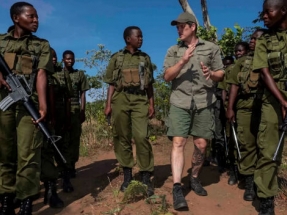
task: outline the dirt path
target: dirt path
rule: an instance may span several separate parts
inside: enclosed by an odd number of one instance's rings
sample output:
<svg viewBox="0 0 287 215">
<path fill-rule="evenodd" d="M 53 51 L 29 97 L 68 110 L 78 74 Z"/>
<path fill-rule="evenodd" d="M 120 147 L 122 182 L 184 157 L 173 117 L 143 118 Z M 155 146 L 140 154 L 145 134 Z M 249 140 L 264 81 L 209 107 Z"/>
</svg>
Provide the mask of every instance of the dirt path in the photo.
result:
<svg viewBox="0 0 287 215">
<path fill-rule="evenodd" d="M 71 180 L 76 190 L 70 194 L 63 193 L 60 189 L 59 194 L 64 201 L 66 206 L 63 210 L 55 209 L 51 209 L 47 206 L 43 205 L 43 198 L 38 199 L 35 203 L 34 210 L 36 215 L 51 215 L 55 214 L 68 215 L 93 215 L 104 214 L 137 215 L 147 215 L 151 214 L 155 215 L 161 204 L 148 204 L 141 199 L 129 204 L 120 204 L 124 194 L 117 192 L 122 182 L 123 177 L 118 170 L 118 164 L 115 158 L 113 151 L 108 151 L 89 158 L 81 158 L 78 164 L 77 169 L 78 173 L 76 178 Z M 168 205 L 168 214 L 217 215 L 257 215 L 258 201 L 250 202 L 245 202 L 242 198 L 244 191 L 236 186 L 228 186 L 227 181 L 228 177 L 225 173 L 220 175 L 215 166 L 204 167 L 200 178 L 204 186 L 208 192 L 208 196 L 204 197 L 200 197 L 188 189 L 188 172 L 190 169 L 190 164 L 193 147 L 192 141 L 189 139 L 186 149 L 185 157 L 186 161 L 182 183 L 186 185 L 185 192 L 189 207 L 188 211 L 177 212 L 172 209 L 172 182 L 169 157 L 171 144 L 167 139 L 163 138 L 153 145 L 155 156 L 155 174 L 153 179 L 155 187 L 156 196 L 165 195 Z M 280 215 L 287 214 L 286 206 L 276 206 L 276 215 Z M 138 172 L 138 168 L 134 168 L 134 173 Z M 121 209 L 120 213 L 116 212 Z M 137 173 L 135 177 L 138 178 Z"/>
</svg>

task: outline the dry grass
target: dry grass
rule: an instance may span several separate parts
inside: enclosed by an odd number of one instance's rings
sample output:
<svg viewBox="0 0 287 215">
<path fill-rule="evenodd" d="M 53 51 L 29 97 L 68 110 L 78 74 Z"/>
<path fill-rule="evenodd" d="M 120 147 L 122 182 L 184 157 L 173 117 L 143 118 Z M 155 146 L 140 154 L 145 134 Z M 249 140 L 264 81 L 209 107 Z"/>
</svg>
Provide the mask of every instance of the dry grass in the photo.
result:
<svg viewBox="0 0 287 215">
<path fill-rule="evenodd" d="M 107 123 L 101 123 L 95 121 L 95 120 L 91 120 L 93 121 L 83 123 L 82 128 L 81 142 L 80 151 L 80 155 L 83 156 L 89 156 L 95 153 L 96 150 L 100 149 L 107 150 L 112 148 L 112 130 L 111 126 L 108 126 Z"/>
</svg>

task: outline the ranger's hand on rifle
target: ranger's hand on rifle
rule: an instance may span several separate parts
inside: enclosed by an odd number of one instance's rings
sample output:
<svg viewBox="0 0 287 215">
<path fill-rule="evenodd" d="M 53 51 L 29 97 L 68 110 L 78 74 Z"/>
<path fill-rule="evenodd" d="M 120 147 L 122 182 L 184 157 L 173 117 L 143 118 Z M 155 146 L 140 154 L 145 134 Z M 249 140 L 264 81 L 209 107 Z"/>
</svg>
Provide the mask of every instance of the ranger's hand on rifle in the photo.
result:
<svg viewBox="0 0 287 215">
<path fill-rule="evenodd" d="M 47 110 L 41 109 L 40 107 L 39 112 L 40 116 L 39 117 L 36 122 L 33 118 L 31 118 L 32 122 L 36 125 L 40 122 L 45 121 L 45 119 L 47 115 Z"/>
<path fill-rule="evenodd" d="M 106 116 L 110 115 L 112 111 L 111 106 L 106 105 L 104 112 L 104 113 Z"/>
<path fill-rule="evenodd" d="M 5 80 L 1 72 L 0 73 L 0 88 L 2 88 L 2 86 L 6 87 L 10 92 L 11 90 L 11 89 L 7 82 Z"/>
<path fill-rule="evenodd" d="M 283 119 L 285 119 L 287 108 L 287 101 L 285 100 L 281 102 L 282 108 L 282 113 Z"/>
<path fill-rule="evenodd" d="M 235 114 L 233 110 L 234 109 L 227 109 L 226 113 L 226 117 L 229 122 L 235 122 Z"/>
</svg>

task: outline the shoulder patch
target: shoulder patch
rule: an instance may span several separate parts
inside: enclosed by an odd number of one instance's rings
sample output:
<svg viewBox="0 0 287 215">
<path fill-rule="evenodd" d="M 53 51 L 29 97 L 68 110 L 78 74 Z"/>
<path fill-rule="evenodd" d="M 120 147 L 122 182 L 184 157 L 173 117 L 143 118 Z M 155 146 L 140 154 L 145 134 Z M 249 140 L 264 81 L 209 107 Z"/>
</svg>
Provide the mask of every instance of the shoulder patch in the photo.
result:
<svg viewBox="0 0 287 215">
<path fill-rule="evenodd" d="M 48 40 L 41 38 L 38 37 L 34 35 L 32 35 L 32 39 L 40 42 L 48 42 Z"/>
<path fill-rule="evenodd" d="M 117 52 L 116 52 L 111 55 L 111 58 L 120 52 L 121 52 L 121 50 Z"/>
</svg>

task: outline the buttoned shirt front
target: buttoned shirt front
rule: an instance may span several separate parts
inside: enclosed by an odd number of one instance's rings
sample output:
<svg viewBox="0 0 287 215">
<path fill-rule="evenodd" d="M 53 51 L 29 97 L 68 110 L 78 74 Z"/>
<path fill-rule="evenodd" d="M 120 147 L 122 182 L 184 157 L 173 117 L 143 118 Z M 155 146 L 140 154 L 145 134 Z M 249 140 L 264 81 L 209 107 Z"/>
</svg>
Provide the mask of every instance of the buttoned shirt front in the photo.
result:
<svg viewBox="0 0 287 215">
<path fill-rule="evenodd" d="M 177 76 L 172 82 L 172 92 L 170 98 L 170 103 L 177 107 L 185 109 L 190 109 L 192 100 L 193 100 L 195 104 L 197 109 L 201 109 L 209 106 L 216 101 L 215 92 L 215 83 L 210 79 L 206 80 L 203 74 L 201 66 L 201 62 L 215 72 L 220 71 L 224 71 L 219 47 L 213 43 L 203 40 L 200 37 L 193 54 L 188 63 L 186 63 Z M 179 45 L 175 45 L 169 48 L 166 55 L 164 62 L 164 71 L 170 67 L 174 66 L 178 62 L 180 61 L 185 52 L 187 48 L 183 43 Z"/>
</svg>

